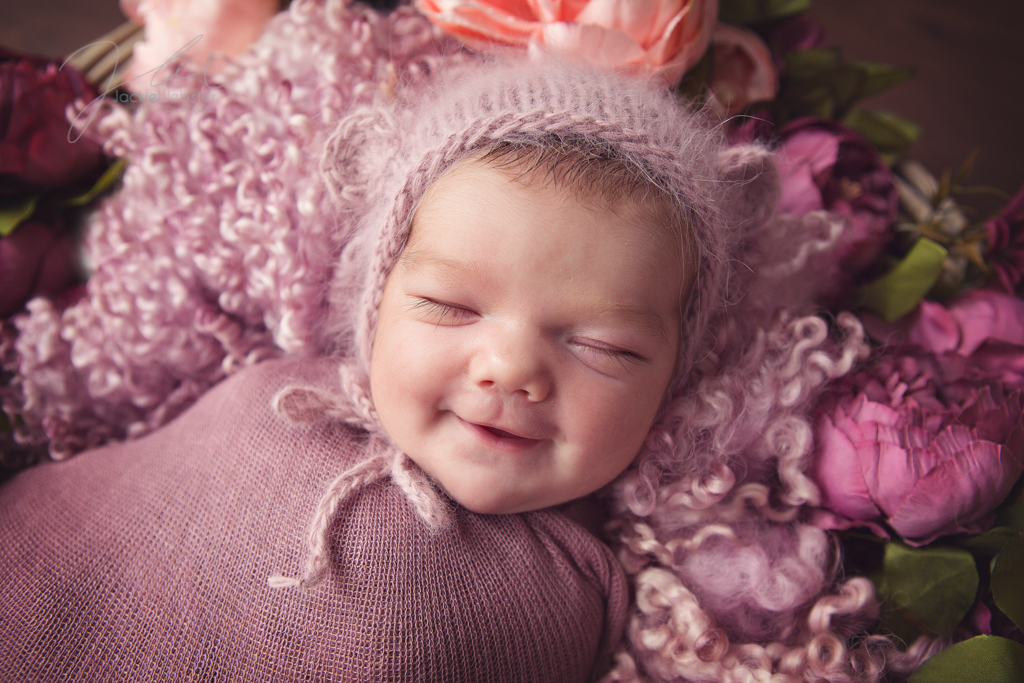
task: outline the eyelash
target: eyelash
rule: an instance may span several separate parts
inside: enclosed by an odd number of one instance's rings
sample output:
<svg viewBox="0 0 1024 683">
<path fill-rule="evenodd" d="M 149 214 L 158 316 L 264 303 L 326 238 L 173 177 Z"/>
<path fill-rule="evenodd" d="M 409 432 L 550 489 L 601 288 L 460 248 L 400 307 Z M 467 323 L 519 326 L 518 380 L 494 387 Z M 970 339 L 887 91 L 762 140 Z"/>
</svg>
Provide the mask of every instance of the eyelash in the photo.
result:
<svg viewBox="0 0 1024 683">
<path fill-rule="evenodd" d="M 437 317 L 436 323 L 439 325 L 443 322 L 450 316 L 454 317 L 458 321 L 465 317 L 474 315 L 472 312 L 466 309 L 443 302 L 421 297 L 417 302 L 413 304 L 413 309 L 425 309 L 431 314 Z"/>
<path fill-rule="evenodd" d="M 475 313 L 467 309 L 440 301 L 427 298 L 419 298 L 413 305 L 413 309 L 424 309 L 437 317 L 436 324 L 440 325 L 450 316 L 454 317 L 456 322 L 460 322 L 463 318 L 475 315 Z M 572 344 L 584 348 L 590 353 L 596 353 L 608 358 L 616 360 L 625 368 L 624 361 L 634 365 L 649 364 L 648 360 L 631 351 L 611 347 L 599 346 L 594 343 L 585 343 L 573 340 Z"/>
<path fill-rule="evenodd" d="M 613 348 L 608 348 L 580 342 L 574 342 L 575 345 L 585 348 L 589 352 L 594 352 L 617 361 L 624 367 L 623 362 L 624 361 L 634 365 L 642 365 L 650 362 L 639 355 L 631 351 Z"/>
</svg>

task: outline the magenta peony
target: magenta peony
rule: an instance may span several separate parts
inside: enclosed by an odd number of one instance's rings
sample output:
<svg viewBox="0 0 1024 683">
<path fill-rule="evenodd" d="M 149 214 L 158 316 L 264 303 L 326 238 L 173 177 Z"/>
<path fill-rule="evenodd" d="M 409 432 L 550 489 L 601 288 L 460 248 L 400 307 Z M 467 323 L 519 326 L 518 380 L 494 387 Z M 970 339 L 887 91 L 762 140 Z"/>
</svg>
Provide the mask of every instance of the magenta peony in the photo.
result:
<svg viewBox="0 0 1024 683">
<path fill-rule="evenodd" d="M 873 338 L 889 345 L 913 344 L 936 354 L 951 352 L 970 358 L 971 362 L 1008 386 L 1024 389 L 1024 300 L 996 289 L 979 289 L 962 293 L 945 306 L 925 299 L 912 313 L 894 322 L 886 322 L 870 314 L 864 314 L 863 319 L 866 329 Z"/>
<path fill-rule="evenodd" d="M 98 144 L 74 133 L 69 137 L 71 126 L 66 116 L 66 108 L 77 100 L 88 103 L 98 95 L 75 69 L 45 59 L 19 55 L 0 48 L 0 200 L 24 198 L 56 188 L 88 189 L 105 167 L 106 161 Z"/>
<path fill-rule="evenodd" d="M 1024 186 L 1010 201 L 1000 214 L 986 223 L 986 230 L 988 234 L 988 251 L 986 257 L 993 270 L 991 280 L 993 285 L 1009 293 L 1014 293 L 1021 289 L 1024 272 Z"/>
<path fill-rule="evenodd" d="M 107 161 L 99 144 L 72 131 L 66 110 L 75 103 L 86 104 L 98 96 L 75 69 L 45 59 L 17 55 L 0 48 L 0 208 L 17 208 L 13 215 L 28 214 L 23 222 L 5 222 L 0 238 L 0 317 L 5 317 L 19 310 L 28 299 L 37 295 L 56 295 L 76 281 L 75 242 L 62 217 L 60 202 L 90 189 L 106 168 Z"/>
<path fill-rule="evenodd" d="M 504 46 L 520 48 L 542 48 L 560 56 L 607 68 L 625 68 L 644 75 L 658 76 L 670 83 L 677 81 L 685 71 L 698 62 L 707 50 L 718 13 L 718 0 L 416 0 L 415 6 L 433 22 L 474 49 L 487 50 Z"/>
<path fill-rule="evenodd" d="M 788 123 L 778 131 L 783 141 L 776 157 L 783 183 L 779 212 L 798 216 L 821 209 L 845 216 L 847 224 L 835 252 L 841 270 L 852 276 L 873 263 L 889 241 L 898 206 L 898 194 L 889 168 L 860 136 L 837 121 L 803 118 Z"/>
<path fill-rule="evenodd" d="M 712 38 L 713 72 L 708 86 L 712 96 L 711 104 L 724 115 L 732 115 L 740 112 L 751 103 L 774 99 L 779 87 L 778 75 L 769 50 L 754 31 L 720 23 L 715 26 Z"/>
<path fill-rule="evenodd" d="M 54 219 L 51 224 L 32 220 L 22 224 L 10 235 L 0 240 L 0 319 L 18 311 L 27 300 L 38 295 L 55 296 L 76 282 L 77 274 L 75 263 L 75 242 L 72 234 L 62 229 L 58 220 Z"/>
<path fill-rule="evenodd" d="M 856 373 L 839 381 L 817 410 L 816 454 L 811 473 L 822 492 L 821 508 L 814 513 L 813 522 L 826 529 L 866 526 L 886 538 L 890 528 L 911 545 L 924 545 L 941 536 L 960 532 L 979 533 L 989 529 L 994 518 L 993 509 L 1003 501 L 1024 469 L 1024 413 L 1020 391 L 993 381 L 955 353 L 940 357 L 918 351 L 900 354 L 890 352 Z"/>
</svg>

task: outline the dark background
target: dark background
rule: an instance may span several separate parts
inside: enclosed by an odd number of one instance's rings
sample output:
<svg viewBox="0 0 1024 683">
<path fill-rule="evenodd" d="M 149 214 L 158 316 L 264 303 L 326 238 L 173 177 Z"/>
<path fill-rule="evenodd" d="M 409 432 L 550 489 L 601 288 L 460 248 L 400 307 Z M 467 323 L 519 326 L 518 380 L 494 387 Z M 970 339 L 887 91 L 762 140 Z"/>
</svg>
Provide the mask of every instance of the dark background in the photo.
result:
<svg viewBox="0 0 1024 683">
<path fill-rule="evenodd" d="M 915 78 L 865 102 L 868 107 L 890 110 L 923 126 L 923 134 L 911 153 L 937 175 L 945 168 L 958 166 L 975 146 L 981 148 L 971 183 L 993 185 L 1013 194 L 1024 180 L 1024 0 L 813 0 L 812 13 L 824 24 L 831 42 L 842 47 L 846 57 L 917 67 Z M 124 22 L 117 0 L 36 0 L 32 3 L 0 0 L 0 44 L 15 50 L 56 57 L 70 53 Z"/>
</svg>

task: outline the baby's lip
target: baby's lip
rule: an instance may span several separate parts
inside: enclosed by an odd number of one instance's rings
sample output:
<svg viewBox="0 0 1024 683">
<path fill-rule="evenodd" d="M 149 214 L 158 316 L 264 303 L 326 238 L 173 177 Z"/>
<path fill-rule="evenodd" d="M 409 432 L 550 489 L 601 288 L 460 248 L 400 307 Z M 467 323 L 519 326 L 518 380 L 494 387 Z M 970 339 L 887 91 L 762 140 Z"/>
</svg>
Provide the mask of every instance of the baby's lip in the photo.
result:
<svg viewBox="0 0 1024 683">
<path fill-rule="evenodd" d="M 521 451 L 532 447 L 543 440 L 530 437 L 509 429 L 489 423 L 469 421 L 457 416 L 460 423 L 478 438 L 487 445 L 509 451 Z"/>
<path fill-rule="evenodd" d="M 487 430 L 502 438 L 516 438 L 521 439 L 536 440 L 518 433 L 489 424 L 485 423 L 472 423 Z"/>
</svg>

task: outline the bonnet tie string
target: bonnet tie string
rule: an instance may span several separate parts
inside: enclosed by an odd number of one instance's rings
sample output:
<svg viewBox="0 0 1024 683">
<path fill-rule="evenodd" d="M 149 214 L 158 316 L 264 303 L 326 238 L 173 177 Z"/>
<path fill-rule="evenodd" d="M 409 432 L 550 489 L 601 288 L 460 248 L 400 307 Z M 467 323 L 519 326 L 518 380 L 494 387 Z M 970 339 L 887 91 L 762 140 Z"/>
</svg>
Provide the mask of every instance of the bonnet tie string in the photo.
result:
<svg viewBox="0 0 1024 683">
<path fill-rule="evenodd" d="M 274 410 L 292 423 L 310 423 L 325 419 L 340 421 L 369 432 L 368 457 L 342 473 L 332 481 L 320 499 L 307 533 L 308 552 L 302 576 L 296 578 L 275 574 L 268 578 L 268 585 L 273 588 L 312 588 L 325 579 L 330 567 L 329 532 L 341 504 L 353 494 L 388 477 L 401 489 L 418 515 L 434 534 L 450 526 L 453 518 L 450 506 L 442 500 L 430 479 L 411 459 L 381 435 L 375 420 L 376 415 L 368 401 L 352 401 L 325 395 L 312 387 L 290 386 L 281 390 L 273 400 Z M 343 372 L 343 382 L 349 378 Z"/>
</svg>

